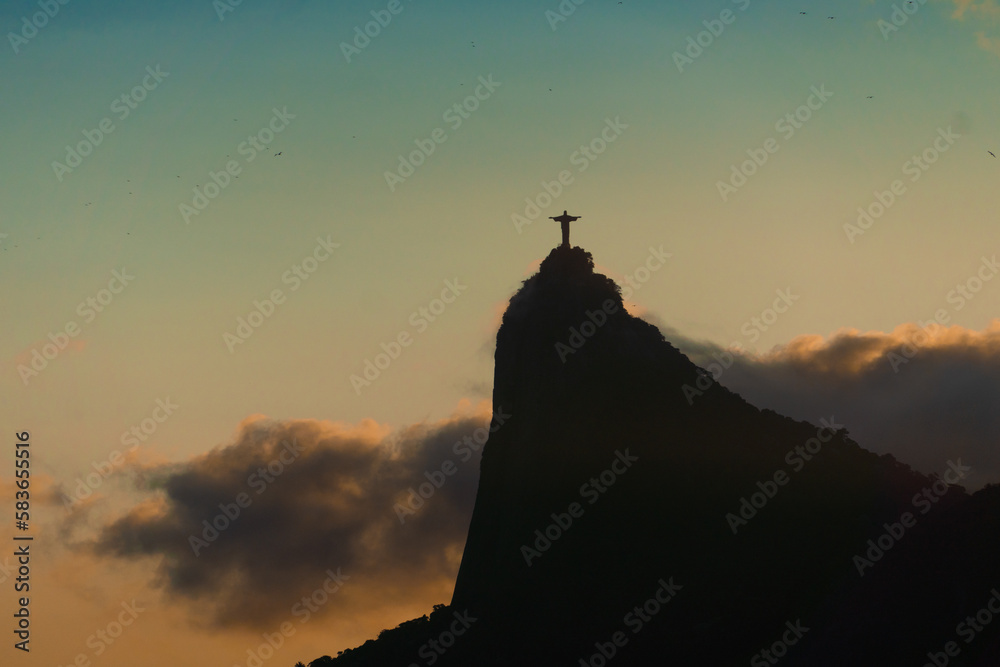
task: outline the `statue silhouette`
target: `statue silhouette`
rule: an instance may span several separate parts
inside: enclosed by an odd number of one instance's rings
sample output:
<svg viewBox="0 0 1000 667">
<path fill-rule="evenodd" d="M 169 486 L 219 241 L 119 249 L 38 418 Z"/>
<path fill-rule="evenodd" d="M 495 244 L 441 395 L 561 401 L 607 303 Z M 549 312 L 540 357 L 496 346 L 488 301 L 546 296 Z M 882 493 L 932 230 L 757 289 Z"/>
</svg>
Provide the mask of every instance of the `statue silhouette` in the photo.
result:
<svg viewBox="0 0 1000 667">
<path fill-rule="evenodd" d="M 562 237 L 562 246 L 570 247 L 569 238 L 569 223 L 579 219 L 583 216 L 570 216 L 565 209 L 563 215 L 551 217 L 549 218 L 561 223 Z"/>
</svg>

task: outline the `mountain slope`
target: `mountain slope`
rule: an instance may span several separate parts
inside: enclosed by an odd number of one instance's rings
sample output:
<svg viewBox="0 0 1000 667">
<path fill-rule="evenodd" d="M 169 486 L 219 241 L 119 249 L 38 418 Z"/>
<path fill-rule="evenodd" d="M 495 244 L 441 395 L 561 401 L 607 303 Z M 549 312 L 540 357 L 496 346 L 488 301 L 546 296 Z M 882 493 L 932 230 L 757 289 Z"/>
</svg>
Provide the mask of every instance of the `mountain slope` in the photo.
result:
<svg viewBox="0 0 1000 667">
<path fill-rule="evenodd" d="M 989 489 L 970 500 L 962 488 L 939 482 L 933 507 L 923 516 L 913 497 L 936 482 L 885 456 L 880 457 L 857 446 L 833 415 L 816 415 L 817 423 L 798 422 L 751 405 L 713 380 L 669 343 L 655 327 L 625 312 L 617 285 L 594 271 L 591 255 L 579 248 L 554 249 L 511 300 L 497 337 L 494 412 L 510 415 L 485 444 L 477 499 L 451 605 L 328 663 L 339 665 L 440 664 L 475 665 L 596 664 L 611 657 L 628 665 L 663 664 L 666 655 L 679 664 L 743 665 L 776 641 L 795 640 L 781 649 L 784 664 L 834 664 L 850 653 L 854 665 L 914 664 L 926 651 L 908 629 L 908 614 L 921 619 L 929 634 L 939 627 L 938 614 L 897 603 L 906 597 L 892 577 L 900 571 L 919 578 L 929 566 L 975 571 L 976 576 L 942 578 L 941 584 L 922 587 L 929 600 L 966 593 L 970 604 L 989 592 L 973 588 L 999 571 L 995 540 L 986 546 L 982 533 L 997 535 L 1000 500 Z M 462 615 L 477 619 L 443 652 L 419 653 L 429 638 L 439 637 Z M 899 533 L 885 556 L 859 572 L 856 558 L 886 531 Z M 939 531 L 950 531 L 952 543 L 966 544 L 971 552 L 926 555 Z M 853 620 L 866 609 L 880 610 L 880 635 Z M 708 370 L 724 382 L 726 357 Z M 942 635 L 953 629 L 952 615 L 941 613 Z M 974 501 L 992 510 L 965 511 Z M 988 546 L 994 558 L 973 556 Z"/>
</svg>

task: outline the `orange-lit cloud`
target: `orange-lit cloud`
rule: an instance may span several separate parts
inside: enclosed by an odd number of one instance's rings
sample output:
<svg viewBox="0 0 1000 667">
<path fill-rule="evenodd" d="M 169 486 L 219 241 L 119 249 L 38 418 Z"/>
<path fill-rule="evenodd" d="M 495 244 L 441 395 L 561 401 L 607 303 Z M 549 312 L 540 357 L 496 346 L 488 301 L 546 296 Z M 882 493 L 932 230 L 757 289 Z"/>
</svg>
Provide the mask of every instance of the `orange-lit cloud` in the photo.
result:
<svg viewBox="0 0 1000 667">
<path fill-rule="evenodd" d="M 489 404 L 463 401 L 451 417 L 432 423 L 419 423 L 395 431 L 372 420 L 349 424 L 312 420 L 274 421 L 257 414 L 243 419 L 232 442 L 181 464 L 149 464 L 144 472 L 153 491 L 116 520 L 106 521 L 86 549 L 103 558 L 156 559 L 160 563 L 156 582 L 176 603 L 189 604 L 198 621 L 223 626 L 265 628 L 287 619 L 295 602 L 315 589 L 326 571 L 339 569 L 351 578 L 325 612 L 344 615 L 367 614 L 395 605 L 397 601 L 448 591 L 458 567 L 478 482 L 479 447 L 474 436 L 484 434 L 492 413 Z M 422 487 L 428 499 L 413 499 L 410 490 Z"/>
<path fill-rule="evenodd" d="M 1000 39 L 993 39 L 988 37 L 981 31 L 976 33 L 977 41 L 979 47 L 996 55 L 1000 56 Z"/>
<path fill-rule="evenodd" d="M 787 363 L 799 369 L 834 375 L 858 375 L 875 364 L 887 361 L 892 365 L 890 355 L 900 355 L 904 358 L 896 364 L 905 363 L 920 351 L 929 352 L 933 350 L 962 350 L 990 357 L 1000 356 L 1000 320 L 995 320 L 982 332 L 972 331 L 959 326 L 946 327 L 934 324 L 924 327 L 911 323 L 901 325 L 889 333 L 877 332 L 861 332 L 855 329 L 844 329 L 836 332 L 828 339 L 815 335 L 798 336 L 785 345 L 759 356 L 761 362 L 769 364 Z"/>
<path fill-rule="evenodd" d="M 967 14 L 971 15 L 978 18 L 995 19 L 1000 19 L 1000 8 L 995 0 L 981 0 L 979 3 L 974 0 L 953 0 L 955 7 L 951 17 L 958 20 L 964 20 Z"/>
<path fill-rule="evenodd" d="M 953 0 L 955 8 L 951 15 L 953 19 L 961 21 L 971 18 L 980 22 L 994 25 L 1000 22 L 1000 4 L 995 0 L 982 0 L 978 2 L 974 0 Z M 980 30 L 975 33 L 977 45 L 982 49 L 1000 57 L 1000 38 L 989 37 L 985 32 Z"/>
<path fill-rule="evenodd" d="M 948 460 L 960 457 L 977 472 L 968 485 L 973 488 L 1000 480 L 1000 343 L 1000 320 L 994 320 L 985 330 L 975 331 L 960 327 L 901 325 L 891 332 L 840 330 L 829 337 L 801 336 L 764 354 L 727 350 L 713 344 L 689 340 L 667 329 L 664 335 L 703 367 L 717 360 L 712 355 L 732 354 L 732 362 L 718 381 L 761 408 L 769 408 L 796 418 L 811 420 L 833 416 L 846 426 L 860 445 L 878 453 L 888 453 L 926 473 L 939 472 Z"/>
</svg>

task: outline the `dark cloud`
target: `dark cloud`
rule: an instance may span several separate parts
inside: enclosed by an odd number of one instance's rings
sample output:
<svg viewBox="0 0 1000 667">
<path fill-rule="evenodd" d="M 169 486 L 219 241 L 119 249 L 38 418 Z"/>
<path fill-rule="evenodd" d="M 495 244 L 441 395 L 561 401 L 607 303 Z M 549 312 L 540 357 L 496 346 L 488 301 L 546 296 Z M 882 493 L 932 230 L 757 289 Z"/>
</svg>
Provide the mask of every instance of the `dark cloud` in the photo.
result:
<svg viewBox="0 0 1000 667">
<path fill-rule="evenodd" d="M 801 336 L 761 356 L 733 350 L 733 365 L 718 378 L 720 383 L 737 392 L 756 406 L 814 422 L 822 416 L 835 416 L 862 446 L 878 453 L 890 453 L 924 473 L 940 473 L 950 460 L 960 458 L 975 469 L 968 486 L 971 490 L 1000 479 L 1000 322 L 995 321 L 982 333 L 958 327 L 903 325 L 890 333 L 843 330 L 826 339 L 819 336 Z M 726 352 L 713 344 L 687 339 L 668 329 L 664 335 L 704 368 Z"/>
<path fill-rule="evenodd" d="M 394 431 L 368 420 L 355 426 L 307 420 L 281 422 L 252 417 L 241 424 L 233 442 L 182 464 L 146 465 L 142 470 L 148 499 L 104 527 L 90 547 L 103 557 L 160 558 L 156 581 L 172 598 L 192 602 L 204 621 L 223 626 L 267 627 L 288 619 L 290 606 L 321 584 L 329 568 L 352 577 L 329 606 L 331 614 L 369 611 L 428 590 L 447 591 L 459 564 L 478 483 L 479 455 L 456 455 L 455 444 L 489 423 L 485 404 L 474 412 L 467 408 L 449 419 Z M 733 362 L 719 380 L 758 406 L 810 421 L 834 416 L 865 449 L 890 454 L 926 473 L 940 472 L 955 458 L 974 468 L 971 489 L 1000 479 L 1000 321 L 981 333 L 954 327 L 922 331 L 915 325 L 903 325 L 891 333 L 842 331 L 828 339 L 805 335 L 762 355 L 731 351 L 666 330 L 665 336 L 703 367 L 732 352 Z M 453 461 L 457 470 L 403 525 L 393 508 L 447 461 Z M 190 545 L 191 536 L 202 537 L 204 519 L 210 521 L 244 492 L 251 505 L 196 556 Z M 259 471 L 291 456 L 285 442 L 302 450 L 269 482 Z"/>
<path fill-rule="evenodd" d="M 154 466 L 144 470 L 151 497 L 100 530 L 97 539 L 87 545 L 99 555 L 127 558 L 161 557 L 156 583 L 174 599 L 188 600 L 203 612 L 199 621 L 224 626 L 265 627 L 289 619 L 290 606 L 322 584 L 328 569 L 351 577 L 330 607 L 360 612 L 453 580 L 460 559 L 477 488 L 480 456 L 471 447 L 455 445 L 489 424 L 489 409 L 485 403 L 475 410 L 463 405 L 462 412 L 440 422 L 416 425 L 394 432 L 369 420 L 354 426 L 309 420 L 275 421 L 256 416 L 242 422 L 233 442 L 183 464 Z M 421 507 L 401 521 L 393 506 L 409 498 L 409 490 L 427 482 L 450 459 L 456 469 Z M 250 502 L 216 539 L 192 548 L 191 537 L 203 539 L 204 520 L 213 521 L 227 505 L 231 514 L 240 493 Z"/>
</svg>

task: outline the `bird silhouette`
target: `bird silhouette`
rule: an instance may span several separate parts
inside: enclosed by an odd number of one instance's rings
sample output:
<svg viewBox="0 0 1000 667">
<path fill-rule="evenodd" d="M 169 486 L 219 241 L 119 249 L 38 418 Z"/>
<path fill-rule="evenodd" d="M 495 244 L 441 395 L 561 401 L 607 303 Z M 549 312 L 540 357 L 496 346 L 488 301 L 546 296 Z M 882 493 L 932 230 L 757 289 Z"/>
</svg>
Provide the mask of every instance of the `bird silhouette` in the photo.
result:
<svg viewBox="0 0 1000 667">
<path fill-rule="evenodd" d="M 993 152 L 988 150 L 988 153 L 995 158 L 996 158 L 996 156 Z"/>
</svg>

